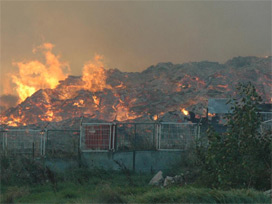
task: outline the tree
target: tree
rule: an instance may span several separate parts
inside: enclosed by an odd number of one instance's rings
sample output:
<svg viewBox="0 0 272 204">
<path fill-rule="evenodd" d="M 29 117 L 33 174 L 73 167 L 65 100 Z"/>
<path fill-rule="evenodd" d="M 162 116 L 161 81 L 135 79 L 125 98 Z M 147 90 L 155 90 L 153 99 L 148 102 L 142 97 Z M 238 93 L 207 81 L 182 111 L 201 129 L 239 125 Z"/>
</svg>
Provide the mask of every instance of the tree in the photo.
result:
<svg viewBox="0 0 272 204">
<path fill-rule="evenodd" d="M 217 133 L 210 127 L 207 132 L 209 146 L 201 154 L 203 160 L 202 165 L 203 175 L 211 186 L 216 187 L 254 187 L 260 189 L 270 188 L 271 176 L 271 138 L 264 138 L 259 134 L 259 129 L 261 122 L 260 115 L 258 111 L 258 106 L 262 100 L 260 96 L 258 95 L 254 86 L 250 82 L 246 84 L 239 84 L 237 87 L 237 92 L 236 96 L 228 101 L 231 105 L 231 113 L 226 116 L 228 129 L 226 133 L 220 134 Z"/>
</svg>

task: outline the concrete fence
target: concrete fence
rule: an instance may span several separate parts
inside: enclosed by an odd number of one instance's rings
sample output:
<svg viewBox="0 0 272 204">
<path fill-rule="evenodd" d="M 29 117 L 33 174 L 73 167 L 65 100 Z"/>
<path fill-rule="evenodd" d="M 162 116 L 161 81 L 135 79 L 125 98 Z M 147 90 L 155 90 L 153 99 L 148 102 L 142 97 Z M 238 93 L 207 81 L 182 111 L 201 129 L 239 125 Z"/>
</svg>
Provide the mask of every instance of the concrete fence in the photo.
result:
<svg viewBox="0 0 272 204">
<path fill-rule="evenodd" d="M 109 170 L 127 169 L 138 172 L 150 172 L 169 169 L 181 162 L 182 162 L 187 151 L 200 134 L 199 125 L 190 123 L 85 123 L 81 125 L 80 130 L 9 130 L 0 132 L 1 153 L 10 156 L 18 155 L 27 156 L 34 159 L 42 159 L 46 165 L 57 171 L 62 171 L 68 168 L 73 168 L 82 165 L 92 168 L 101 168 Z"/>
</svg>

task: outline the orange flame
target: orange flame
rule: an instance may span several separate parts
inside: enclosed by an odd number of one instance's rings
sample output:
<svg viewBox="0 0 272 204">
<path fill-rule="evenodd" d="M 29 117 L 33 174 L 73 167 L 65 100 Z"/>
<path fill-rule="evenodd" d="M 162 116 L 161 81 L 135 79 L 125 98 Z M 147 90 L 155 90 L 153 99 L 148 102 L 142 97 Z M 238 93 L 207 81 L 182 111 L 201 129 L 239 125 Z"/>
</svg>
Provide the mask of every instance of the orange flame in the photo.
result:
<svg viewBox="0 0 272 204">
<path fill-rule="evenodd" d="M 181 111 L 183 114 L 187 116 L 189 113 L 185 108 L 182 108 Z"/>
<path fill-rule="evenodd" d="M 211 117 L 215 117 L 216 114 L 214 113 L 208 113 L 208 116 Z"/>
<path fill-rule="evenodd" d="M 137 114 L 129 110 L 129 108 L 120 103 L 116 106 L 111 107 L 116 111 L 116 120 L 120 121 L 131 120 L 132 120 L 141 116 L 142 115 L 137 115 Z"/>
<path fill-rule="evenodd" d="M 20 102 L 40 89 L 47 88 L 55 88 L 59 83 L 59 81 L 65 79 L 67 75 L 64 73 L 64 69 L 69 67 L 67 63 L 61 62 L 59 60 L 59 56 L 54 55 L 51 51 L 54 45 L 50 43 L 45 43 L 32 51 L 36 53 L 37 50 L 42 50 L 46 60 L 46 63 L 44 64 L 36 60 L 28 62 L 18 62 L 13 64 L 19 68 L 19 73 L 11 75 L 13 83 L 16 85 L 16 91 L 20 99 Z"/>
<path fill-rule="evenodd" d="M 85 64 L 83 68 L 83 74 L 82 79 L 85 83 L 85 84 L 84 88 L 93 92 L 101 91 L 106 88 L 111 89 L 111 86 L 107 85 L 106 81 L 106 77 L 107 78 L 105 69 L 102 67 L 104 66 L 102 62 L 103 57 L 99 55 L 96 55 L 93 61 L 90 61 Z"/>
<path fill-rule="evenodd" d="M 115 88 L 118 88 L 125 89 L 126 87 L 123 83 L 122 81 L 119 85 L 115 86 Z"/>
<path fill-rule="evenodd" d="M 42 121 L 48 121 L 48 122 L 53 120 L 53 118 L 54 114 L 52 110 L 47 110 L 47 112 L 43 115 L 39 117 Z"/>
<path fill-rule="evenodd" d="M 73 106 L 82 107 L 84 107 L 84 100 L 80 99 L 82 100 L 78 100 L 80 101 L 78 102 L 73 103 Z"/>
<path fill-rule="evenodd" d="M 223 88 L 228 88 L 228 85 L 217 85 L 218 87 Z"/>
<path fill-rule="evenodd" d="M 100 102 L 100 99 L 96 96 L 94 96 L 92 97 L 94 102 L 96 105 L 97 106 L 99 106 Z"/>
<path fill-rule="evenodd" d="M 1 123 L 3 122 L 9 126 L 16 127 L 20 124 L 21 125 L 26 125 L 26 123 L 22 123 L 22 118 L 14 116 L 15 115 L 11 115 L 9 118 L 5 116 L 2 116 L 1 119 Z"/>
</svg>

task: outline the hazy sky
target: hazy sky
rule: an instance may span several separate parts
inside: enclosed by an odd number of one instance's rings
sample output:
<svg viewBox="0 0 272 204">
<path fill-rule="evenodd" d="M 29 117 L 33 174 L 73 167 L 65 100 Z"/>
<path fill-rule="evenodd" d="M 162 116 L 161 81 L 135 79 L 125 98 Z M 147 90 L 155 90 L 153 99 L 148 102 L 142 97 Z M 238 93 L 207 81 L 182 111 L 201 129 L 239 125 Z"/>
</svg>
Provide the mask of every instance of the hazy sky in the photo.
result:
<svg viewBox="0 0 272 204">
<path fill-rule="evenodd" d="M 31 52 L 33 48 L 45 42 L 55 43 L 54 53 L 61 55 L 61 59 L 70 63 L 71 73 L 79 76 L 84 63 L 94 57 L 95 53 L 104 55 L 106 68 L 118 68 L 123 71 L 141 71 L 151 65 L 160 62 L 167 62 L 180 63 L 205 60 L 223 62 L 235 56 L 260 56 L 271 55 L 271 1 L 234 1 L 224 2 L 220 1 L 192 2 L 142 2 L 138 1 L 130 2 L 119 1 L 113 2 L 108 1 L 98 2 L 84 1 L 80 2 L 72 1 L 45 2 L 31 1 L 14 1 L 10 2 L 1 2 L 1 82 L 6 78 L 6 72 L 17 71 L 17 67 L 12 66 L 12 62 L 35 59 L 38 57 Z M 0 94 L 4 85 L 1 83 Z"/>
</svg>

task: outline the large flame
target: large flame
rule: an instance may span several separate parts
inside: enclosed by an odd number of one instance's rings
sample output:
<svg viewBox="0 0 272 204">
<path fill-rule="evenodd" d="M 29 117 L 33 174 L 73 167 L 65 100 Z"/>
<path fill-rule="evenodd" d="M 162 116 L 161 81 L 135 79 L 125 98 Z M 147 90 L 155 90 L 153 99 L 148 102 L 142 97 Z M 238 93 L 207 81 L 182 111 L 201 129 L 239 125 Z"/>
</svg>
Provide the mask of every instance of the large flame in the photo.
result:
<svg viewBox="0 0 272 204">
<path fill-rule="evenodd" d="M 13 83 L 16 85 L 16 91 L 21 101 L 25 100 L 29 96 L 36 92 L 37 90 L 47 88 L 54 88 L 58 85 L 59 81 L 64 79 L 68 76 L 64 72 L 65 68 L 69 68 L 68 64 L 64 62 L 59 61 L 59 56 L 57 56 L 52 53 L 52 49 L 54 45 L 50 43 L 45 43 L 32 51 L 35 53 L 41 50 L 45 57 L 46 61 L 44 64 L 41 62 L 36 60 L 27 62 L 17 62 L 13 64 L 19 68 L 19 73 L 11 75 Z"/>
<path fill-rule="evenodd" d="M 83 68 L 83 72 L 82 79 L 85 83 L 85 84 L 84 88 L 89 90 L 93 92 L 101 91 L 106 88 L 111 89 L 111 85 L 110 87 L 106 82 L 107 77 L 106 75 L 106 71 L 104 68 L 103 62 L 102 61 L 103 57 L 100 55 L 96 55 L 93 60 L 86 63 Z"/>
<path fill-rule="evenodd" d="M 120 121 L 131 120 L 132 120 L 141 116 L 142 115 L 139 115 L 129 110 L 129 108 L 125 106 L 121 103 L 120 103 L 115 107 L 112 108 L 116 111 L 116 120 Z"/>
<path fill-rule="evenodd" d="M 146 77 L 153 77 L 153 79 L 148 81 L 144 78 L 137 83 L 138 78 L 134 81 L 128 73 L 119 75 L 117 71 L 117 76 L 109 79 L 111 85 L 107 84 L 107 77 L 116 75 L 111 75 L 111 71 L 108 72 L 104 69 L 103 56 L 97 55 L 83 66 L 82 77 L 76 77 L 72 76 L 66 79 L 68 64 L 60 61 L 59 57 L 51 52 L 55 45 L 49 43 L 46 43 L 33 49 L 34 53 L 41 52 L 45 59 L 45 63 L 38 60 L 18 62 L 13 64 L 19 68 L 19 73 L 11 75 L 12 80 L 21 102 L 40 89 L 49 89 L 37 92 L 37 97 L 33 96 L 27 102 L 22 104 L 0 116 L 1 123 L 11 126 L 17 126 L 41 122 L 59 121 L 75 117 L 80 117 L 84 116 L 104 120 L 115 120 L 122 121 L 133 120 L 141 117 L 149 119 L 158 120 L 166 113 L 178 107 L 183 115 L 188 117 L 190 114 L 189 110 L 195 112 L 195 118 L 199 119 L 206 115 L 207 98 L 212 97 L 225 96 L 225 92 L 230 92 L 234 89 L 234 85 L 230 83 L 229 77 L 233 75 L 229 75 L 222 71 L 214 73 L 206 79 L 203 75 L 196 76 L 187 74 L 183 74 L 173 79 L 168 80 L 166 76 L 160 77 L 151 74 Z M 269 74 L 264 74 L 259 78 L 265 80 L 262 82 L 258 82 L 260 92 L 269 93 L 272 85 L 272 81 Z M 160 94 L 174 94 L 174 92 L 181 92 L 174 95 L 173 100 L 169 100 L 171 95 L 165 99 L 163 95 L 161 101 Z M 8 86 L 5 86 L 6 93 L 11 91 Z M 271 96 L 268 94 L 265 98 L 270 101 Z M 214 117 L 214 114 L 208 113 L 208 117 Z M 149 85 L 153 87 L 145 87 Z"/>
</svg>

